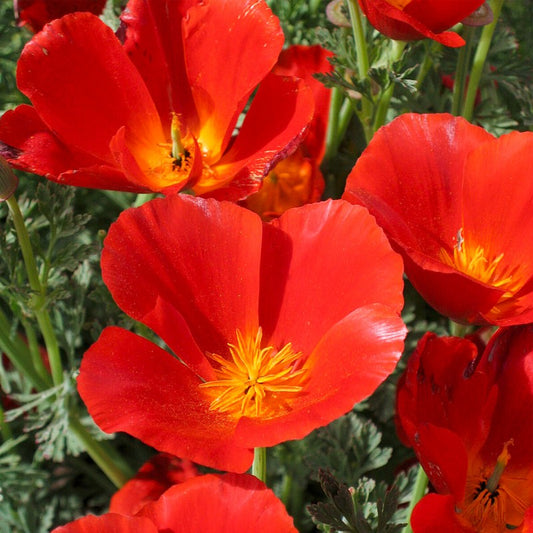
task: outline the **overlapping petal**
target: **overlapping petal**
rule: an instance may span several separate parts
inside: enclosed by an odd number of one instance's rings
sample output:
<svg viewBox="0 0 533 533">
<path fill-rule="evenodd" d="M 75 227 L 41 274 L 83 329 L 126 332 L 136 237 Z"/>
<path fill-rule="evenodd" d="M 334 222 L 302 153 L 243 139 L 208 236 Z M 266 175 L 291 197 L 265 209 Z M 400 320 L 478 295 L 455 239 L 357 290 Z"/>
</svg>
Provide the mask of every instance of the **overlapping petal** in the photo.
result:
<svg viewBox="0 0 533 533">
<path fill-rule="evenodd" d="M 18 119 L 28 111 L 7 113 L 0 121 L 1 152 L 18 168 L 38 172 L 55 181 L 83 186 L 140 192 L 154 191 L 172 194 L 186 188 L 204 194 L 227 187 L 227 199 L 238 200 L 257 190 L 263 177 L 276 162 L 290 151 L 304 132 L 312 116 L 312 93 L 297 80 L 264 81 L 240 135 L 234 131 L 238 119 L 252 93 L 273 67 L 283 44 L 283 35 L 277 19 L 263 1 L 242 0 L 238 2 L 185 0 L 131 0 L 122 16 L 121 41 L 104 23 L 90 13 L 75 13 L 54 21 L 28 43 L 22 53 L 17 72 L 19 88 L 32 102 L 36 116 L 29 127 Z"/>
<path fill-rule="evenodd" d="M 348 179 L 344 199 L 366 206 L 376 218 L 403 257 L 408 278 L 426 300 L 440 312 L 458 321 L 481 324 L 509 325 L 529 322 L 533 317 L 532 279 L 533 275 L 533 247 L 525 246 L 521 234 L 533 231 L 533 220 L 527 216 L 533 198 L 532 171 L 525 162 L 525 153 L 533 149 L 533 135 L 527 132 L 507 135 L 496 139 L 481 129 L 451 115 L 424 115 L 408 114 L 400 117 L 378 132 L 353 169 Z"/>
<path fill-rule="evenodd" d="M 464 41 L 457 33 L 446 31 L 476 10 L 483 4 L 483 0 L 471 0 L 463 1 L 457 0 L 446 2 L 438 0 L 359 0 L 359 4 L 373 26 L 385 35 L 394 39 L 403 40 L 415 40 L 425 38 L 430 38 L 447 46 L 456 47 L 464 45 Z"/>
<path fill-rule="evenodd" d="M 232 204 L 177 196 L 151 202 L 138 209 L 125 211 L 109 231 L 102 259 L 103 277 L 119 306 L 159 334 L 173 351 L 174 356 L 141 338 L 117 328 L 107 328 L 83 358 L 78 388 L 96 422 L 106 431 L 126 431 L 158 449 L 214 467 L 243 472 L 251 464 L 253 448 L 301 437 L 343 414 L 372 392 L 393 369 L 402 350 L 405 328 L 398 315 L 402 305 L 401 259 L 391 250 L 381 230 L 364 209 L 341 201 L 316 204 L 288 212 L 273 224 L 263 224 L 256 214 Z M 277 353 L 295 354 L 284 363 L 279 361 L 272 377 L 265 369 L 264 378 L 272 381 L 274 389 L 267 388 L 264 406 L 259 396 L 243 401 L 250 388 L 244 384 L 247 379 L 254 386 L 252 348 L 241 348 L 259 337 L 260 347 Z M 225 408 L 217 408 L 219 396 L 230 400 Z M 256 402 L 256 411 L 245 408 L 247 401 Z M 233 368 L 230 380 L 224 365 Z M 244 358 L 236 364 L 236 352 Z"/>
</svg>

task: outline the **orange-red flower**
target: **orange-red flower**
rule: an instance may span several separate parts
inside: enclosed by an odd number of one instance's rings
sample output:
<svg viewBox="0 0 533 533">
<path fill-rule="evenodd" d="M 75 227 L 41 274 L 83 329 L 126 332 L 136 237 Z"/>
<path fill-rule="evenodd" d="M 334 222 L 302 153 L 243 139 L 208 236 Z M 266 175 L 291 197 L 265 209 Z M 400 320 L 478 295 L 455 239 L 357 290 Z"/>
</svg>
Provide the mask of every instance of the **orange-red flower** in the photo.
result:
<svg viewBox="0 0 533 533">
<path fill-rule="evenodd" d="M 81 11 L 90 12 L 97 15 L 101 14 L 106 4 L 106 0 L 14 0 L 14 9 L 16 18 L 19 25 L 25 25 L 34 32 L 40 31 L 46 23 L 70 13 Z"/>
<path fill-rule="evenodd" d="M 291 519 L 280 500 L 263 483 L 253 476 L 232 474 L 220 475 L 209 474 L 190 479 L 167 490 L 158 500 L 147 505 L 136 515 L 132 516 L 110 513 L 98 517 L 88 516 L 54 529 L 52 533 L 246 533 L 298 533 Z"/>
<path fill-rule="evenodd" d="M 359 4 L 373 26 L 385 35 L 393 39 L 404 40 L 415 40 L 425 38 L 430 38 L 447 46 L 456 47 L 464 45 L 464 40 L 457 34 L 446 30 L 458 23 L 481 6 L 486 0 L 359 0 Z"/>
<path fill-rule="evenodd" d="M 164 340 L 170 352 L 135 334 L 117 327 L 106 327 L 98 341 L 84 354 L 77 388 L 97 424 L 106 432 L 124 431 L 162 451 L 219 469 L 242 472 L 251 466 L 254 448 L 271 446 L 287 440 L 300 438 L 349 411 L 354 404 L 372 393 L 394 367 L 402 351 L 405 328 L 398 315 L 403 303 L 401 258 L 390 248 L 385 236 L 366 209 L 340 201 L 317 203 L 290 210 L 267 225 L 254 213 L 231 203 L 177 195 L 152 201 L 139 208 L 125 211 L 109 230 L 102 256 L 102 275 L 117 304 L 132 317 L 144 323 Z"/>
<path fill-rule="evenodd" d="M 315 104 L 315 112 L 307 133 L 295 152 L 278 163 L 264 179 L 260 190 L 246 199 L 243 204 L 266 219 L 278 216 L 290 208 L 297 207 L 320 200 L 325 184 L 320 168 L 325 149 L 325 143 L 329 112 L 330 90 L 312 76 L 316 73 L 326 73 L 333 69 L 328 60 L 333 54 L 319 46 L 299 46 L 295 45 L 283 51 L 273 72 L 279 75 L 302 77 L 312 90 Z"/>
<path fill-rule="evenodd" d="M 407 276 L 426 301 L 441 313 L 459 322 L 479 324 L 514 325 L 533 321 L 533 247 L 526 236 L 533 234 L 533 168 L 530 161 L 533 150 L 533 134 L 516 132 L 497 138 L 460 118 L 445 114 L 423 115 L 405 114 L 378 131 L 348 177 L 344 199 L 366 206 L 375 217 L 404 259 Z"/>
<path fill-rule="evenodd" d="M 401 436 L 416 452 L 437 494 L 431 494 L 422 499 L 413 512 L 412 523 L 414 533 L 502 533 L 510 529 L 527 532 L 524 522 L 526 510 L 533 506 L 533 452 L 531 446 L 533 435 L 533 325 L 502 329 L 494 335 L 482 354 L 478 354 L 476 346 L 467 340 L 458 338 L 440 338 L 428 333 L 422 340 L 411 358 L 398 390 L 397 413 Z"/>
<path fill-rule="evenodd" d="M 131 479 L 118 491 L 113 496 L 110 503 L 109 512 L 127 515 L 135 515 L 147 504 L 158 499 L 168 489 L 172 486 L 186 481 L 199 475 L 198 471 L 192 462 L 162 453 L 156 455 L 149 460 L 140 468 L 135 477 Z"/>
<path fill-rule="evenodd" d="M 238 200 L 257 190 L 263 177 L 277 161 L 293 150 L 313 115 L 313 96 L 302 80 L 269 74 L 277 59 L 283 43 L 283 35 L 278 21 L 264 1 L 131 0 L 121 17 L 123 42 L 97 17 L 88 13 L 70 14 L 49 24 L 27 44 L 18 63 L 17 80 L 20 89 L 31 101 L 34 106 L 22 105 L 0 119 L 0 140 L 4 145 L 3 152 L 14 166 L 66 184 L 88 187 L 145 192 L 154 191 L 169 194 L 187 188 L 200 195 L 216 192 L 226 199 Z M 261 82 L 238 134 L 234 135 L 237 121 L 250 96 Z"/>
</svg>

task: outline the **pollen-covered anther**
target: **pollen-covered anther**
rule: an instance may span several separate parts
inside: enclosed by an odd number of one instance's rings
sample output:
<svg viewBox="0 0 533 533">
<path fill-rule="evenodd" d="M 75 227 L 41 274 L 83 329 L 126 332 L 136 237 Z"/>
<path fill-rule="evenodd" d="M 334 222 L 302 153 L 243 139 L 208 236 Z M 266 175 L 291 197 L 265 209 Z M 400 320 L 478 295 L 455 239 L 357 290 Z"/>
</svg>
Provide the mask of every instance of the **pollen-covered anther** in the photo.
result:
<svg viewBox="0 0 533 533">
<path fill-rule="evenodd" d="M 505 266 L 503 262 L 504 254 L 501 253 L 497 255 L 487 252 L 485 248 L 479 245 L 474 244 L 467 238 L 463 236 L 463 230 L 462 228 L 457 232 L 456 243 L 453 249 L 453 256 L 445 249 L 440 249 L 440 258 L 444 263 L 473 278 L 481 282 L 496 288 L 505 289 L 506 291 L 503 297 L 509 297 L 516 293 L 521 287 L 523 283 L 519 274 L 518 269 L 511 270 Z"/>
<path fill-rule="evenodd" d="M 208 357 L 219 365 L 215 372 L 216 380 L 200 384 L 200 388 L 209 388 L 214 398 L 209 406 L 211 410 L 231 413 L 237 417 L 242 416 L 268 418 L 286 412 L 290 407 L 290 403 L 302 390 L 307 378 L 307 368 L 299 368 L 303 353 L 294 351 L 290 342 L 277 351 L 273 346 L 261 347 L 262 331 L 260 327 L 255 335 L 245 336 L 238 329 L 236 332 L 237 344 L 228 344 L 230 358 L 225 358 L 217 354 L 208 354 Z"/>
</svg>

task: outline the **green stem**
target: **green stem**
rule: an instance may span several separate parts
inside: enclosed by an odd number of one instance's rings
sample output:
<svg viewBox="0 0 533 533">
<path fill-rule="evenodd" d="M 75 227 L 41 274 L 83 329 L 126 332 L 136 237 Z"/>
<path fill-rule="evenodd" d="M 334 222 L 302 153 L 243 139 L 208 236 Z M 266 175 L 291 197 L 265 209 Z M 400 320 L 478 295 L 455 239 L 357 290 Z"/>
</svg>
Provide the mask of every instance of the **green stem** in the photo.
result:
<svg viewBox="0 0 533 533">
<path fill-rule="evenodd" d="M 22 323 L 26 337 L 33 367 L 45 381 L 50 381 L 50 374 L 44 364 L 43 358 L 41 354 L 40 348 L 37 337 L 33 328 L 26 320 L 22 320 Z"/>
<path fill-rule="evenodd" d="M 34 293 L 33 310 L 43 336 L 50 364 L 53 383 L 58 386 L 63 380 L 63 373 L 57 339 L 47 310 L 45 306 L 45 299 L 46 295 L 39 278 L 37 267 L 33 253 L 29 236 L 18 204 L 14 195 L 6 201 L 12 216 L 19 243 L 21 249 L 30 287 Z"/>
<path fill-rule="evenodd" d="M 407 524 L 402 531 L 402 533 L 413 533 L 410 523 L 412 512 L 417 503 L 421 500 L 425 493 L 427 488 L 428 482 L 428 478 L 421 465 L 419 465 L 416 479 L 412 497 L 411 501 L 407 510 Z"/>
<path fill-rule="evenodd" d="M 126 209 L 131 207 L 131 202 L 128 198 L 134 198 L 133 194 L 114 191 L 102 190 L 101 192 L 117 205 L 121 209 Z"/>
<path fill-rule="evenodd" d="M 345 98 L 342 102 L 342 91 L 335 87 L 332 92 L 328 123 L 328 128 L 326 136 L 326 148 L 324 160 L 328 161 L 337 154 L 341 142 L 345 134 L 350 121 L 354 112 L 354 108 L 349 98 Z"/>
<path fill-rule="evenodd" d="M 389 86 L 384 90 L 379 101 L 376 112 L 373 125 L 373 132 L 377 131 L 385 122 L 391 99 L 393 95 L 395 87 L 395 83 L 391 82 Z M 389 65 L 391 68 L 395 61 L 399 60 L 404 50 L 407 43 L 404 41 L 394 41 L 393 39 L 391 53 L 389 59 Z"/>
<path fill-rule="evenodd" d="M 462 116 L 469 121 L 472 120 L 476 94 L 479 86 L 483 69 L 490 47 L 492 39 L 502 8 L 504 0 L 492 0 L 491 5 L 494 18 L 492 22 L 484 27 L 476 51 L 473 62 L 464 106 Z"/>
<path fill-rule="evenodd" d="M 281 499 L 284 504 L 286 509 L 289 510 L 291 503 L 291 497 L 293 485 L 293 478 L 291 474 L 285 473 L 283 480 L 281 491 Z"/>
<path fill-rule="evenodd" d="M 423 83 L 428 74 L 429 73 L 434 62 L 434 56 L 438 50 L 442 48 L 441 44 L 435 41 L 426 40 L 426 52 L 423 60 L 419 68 L 416 81 L 416 86 L 419 91 Z M 427 44 L 429 42 L 432 44 Z"/>
<path fill-rule="evenodd" d="M 252 474 L 266 484 L 266 476 L 267 472 L 266 463 L 266 448 L 254 448 L 254 459 L 252 467 Z"/>
<path fill-rule="evenodd" d="M 465 46 L 461 47 L 458 54 L 453 90 L 453 94 L 451 112 L 454 115 L 460 115 L 463 99 L 465 94 L 465 90 L 468 70 L 473 47 L 475 28 L 467 25 L 464 37 L 466 42 Z"/>
<path fill-rule="evenodd" d="M 105 444 L 94 439 L 86 428 L 76 419 L 70 420 L 70 428 L 72 432 L 78 439 L 92 459 L 115 485 L 119 489 L 127 480 L 131 478 L 133 473 L 120 461 L 112 457 L 106 448 Z"/>
<path fill-rule="evenodd" d="M 0 403 L 0 433 L 2 437 L 3 440 L 6 441 L 12 438 L 12 434 L 11 430 L 9 426 L 6 422 L 5 420 L 4 411 Z"/>
<path fill-rule="evenodd" d="M 358 70 L 359 79 L 362 81 L 368 78 L 368 74 L 370 67 L 366 38 L 360 9 L 357 0 L 348 0 L 348 5 L 354 40 L 356 49 Z M 367 143 L 372 139 L 373 132 L 371 123 L 372 119 L 372 114 L 373 102 L 368 99 L 362 95 L 362 112 L 361 121 Z"/>
</svg>

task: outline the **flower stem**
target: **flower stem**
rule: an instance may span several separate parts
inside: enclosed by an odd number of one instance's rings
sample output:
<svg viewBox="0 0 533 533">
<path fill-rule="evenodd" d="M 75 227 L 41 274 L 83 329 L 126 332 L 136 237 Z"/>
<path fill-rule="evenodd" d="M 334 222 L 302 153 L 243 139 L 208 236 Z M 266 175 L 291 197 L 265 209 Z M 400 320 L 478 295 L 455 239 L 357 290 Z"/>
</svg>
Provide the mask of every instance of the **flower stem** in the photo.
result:
<svg viewBox="0 0 533 533">
<path fill-rule="evenodd" d="M 392 81 L 389 86 L 384 90 L 379 101 L 376 112 L 373 125 L 373 132 L 377 131 L 385 122 L 386 116 L 395 87 L 395 85 Z M 399 60 L 407 43 L 404 41 L 391 41 L 391 45 L 392 47 L 389 59 L 389 67 L 392 67 L 393 63 Z"/>
<path fill-rule="evenodd" d="M 254 448 L 254 459 L 252 467 L 252 474 L 266 484 L 266 476 L 267 472 L 266 465 L 266 448 L 262 447 Z"/>
<path fill-rule="evenodd" d="M 494 0 L 491 3 L 493 14 L 493 21 L 484 27 L 474 57 L 463 110 L 462 116 L 469 121 L 472 120 L 476 94 L 479 86 L 483 69 L 488 53 L 492 39 L 502 8 L 504 0 Z"/>
<path fill-rule="evenodd" d="M 411 517 L 413 510 L 417 503 L 421 500 L 425 493 L 427 488 L 428 482 L 428 478 L 421 465 L 419 465 L 416 479 L 412 497 L 411 501 L 407 510 L 407 524 L 402 531 L 402 533 L 413 533 L 410 523 Z"/>
<path fill-rule="evenodd" d="M 63 373 L 57 339 L 55 335 L 45 301 L 46 297 L 45 290 L 40 281 L 36 264 L 28 232 L 24 223 L 23 217 L 17 202 L 15 196 L 11 196 L 6 202 L 12 216 L 19 243 L 21 249 L 29 283 L 31 288 L 34 293 L 33 310 L 43 336 L 50 364 L 52 377 L 54 385 L 59 385 L 63 380 Z"/>
<path fill-rule="evenodd" d="M 348 0 L 348 5 L 353 34 L 356 50 L 357 57 L 358 73 L 360 81 L 368 78 L 368 74 L 370 67 L 366 38 L 360 9 L 357 0 Z M 371 122 L 372 120 L 372 114 L 373 102 L 364 96 L 362 98 L 362 112 L 361 121 L 367 143 L 369 142 L 373 134 Z"/>
<path fill-rule="evenodd" d="M 453 95 L 451 113 L 456 116 L 460 115 L 466 86 L 467 74 L 473 47 L 475 28 L 467 25 L 464 37 L 467 44 L 459 49 L 453 89 Z"/>
<path fill-rule="evenodd" d="M 115 485 L 119 489 L 125 482 L 132 477 L 133 473 L 124 463 L 111 455 L 109 447 L 103 443 L 94 439 L 87 429 L 76 419 L 71 419 L 69 425 L 72 432 L 78 439 L 92 459 Z"/>
</svg>

